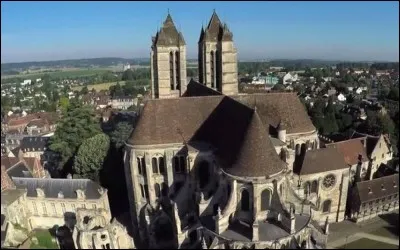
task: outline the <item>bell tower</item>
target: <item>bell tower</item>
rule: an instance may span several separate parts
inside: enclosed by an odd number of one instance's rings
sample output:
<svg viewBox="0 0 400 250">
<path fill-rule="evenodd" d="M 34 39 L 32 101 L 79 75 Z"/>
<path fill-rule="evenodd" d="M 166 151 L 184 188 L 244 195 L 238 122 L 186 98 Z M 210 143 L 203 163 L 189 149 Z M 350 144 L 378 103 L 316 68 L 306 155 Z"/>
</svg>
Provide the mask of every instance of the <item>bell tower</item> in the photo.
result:
<svg viewBox="0 0 400 250">
<path fill-rule="evenodd" d="M 233 42 L 233 35 L 226 24 L 222 24 L 218 16 L 214 10 L 208 25 L 205 29 L 202 27 L 198 44 L 198 57 L 199 77 L 199 81 L 203 84 L 220 92 L 226 95 L 234 95 L 238 94 L 238 76 L 237 51 Z"/>
<path fill-rule="evenodd" d="M 180 97 L 186 90 L 187 81 L 186 70 L 186 45 L 182 33 L 177 30 L 170 14 L 169 13 L 161 28 L 152 39 L 151 54 L 151 84 L 152 98 L 160 99 Z"/>
</svg>

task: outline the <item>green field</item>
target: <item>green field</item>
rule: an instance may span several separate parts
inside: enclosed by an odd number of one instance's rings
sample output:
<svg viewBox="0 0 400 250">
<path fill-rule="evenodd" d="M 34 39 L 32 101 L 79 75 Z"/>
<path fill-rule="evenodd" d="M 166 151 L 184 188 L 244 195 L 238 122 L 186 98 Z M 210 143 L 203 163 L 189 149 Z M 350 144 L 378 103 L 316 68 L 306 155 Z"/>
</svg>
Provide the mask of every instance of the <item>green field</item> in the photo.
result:
<svg viewBox="0 0 400 250">
<path fill-rule="evenodd" d="M 88 90 L 92 90 L 93 88 L 97 91 L 103 90 L 107 90 L 112 86 L 116 85 L 118 83 L 116 82 L 107 82 L 109 83 L 104 83 L 89 85 L 87 85 Z M 72 87 L 72 90 L 75 91 L 79 91 L 85 86 L 75 86 L 77 87 Z M 119 81 L 119 83 L 121 86 L 125 84 L 125 81 Z"/>
<path fill-rule="evenodd" d="M 342 246 L 338 247 L 335 248 L 339 249 L 398 249 L 398 246 L 381 242 L 380 241 L 376 241 L 365 238 L 364 238 L 357 240 Z"/>
<path fill-rule="evenodd" d="M 53 237 L 48 230 L 36 230 L 32 236 L 32 237 L 36 237 L 38 241 L 38 243 L 36 244 L 32 242 L 31 241 L 30 249 L 58 249 L 58 245 L 54 242 L 53 241 Z"/>
<path fill-rule="evenodd" d="M 84 69 L 66 70 L 51 72 L 46 72 L 25 74 L 11 75 L 1 76 L 2 79 L 13 78 L 14 78 L 34 79 L 43 77 L 43 75 L 47 74 L 54 78 L 59 77 L 76 77 L 89 76 L 93 75 L 100 74 L 110 71 L 111 73 L 112 69 L 110 68 L 97 68 L 93 69 Z"/>
</svg>

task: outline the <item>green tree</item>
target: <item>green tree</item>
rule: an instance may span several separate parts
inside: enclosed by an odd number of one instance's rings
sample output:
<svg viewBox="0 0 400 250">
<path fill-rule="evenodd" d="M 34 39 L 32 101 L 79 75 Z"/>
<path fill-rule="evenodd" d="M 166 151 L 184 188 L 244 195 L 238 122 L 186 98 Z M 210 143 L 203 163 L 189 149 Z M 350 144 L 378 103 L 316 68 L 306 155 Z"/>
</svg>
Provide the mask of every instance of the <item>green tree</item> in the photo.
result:
<svg viewBox="0 0 400 250">
<path fill-rule="evenodd" d="M 282 83 L 278 83 L 274 85 L 272 89 L 272 90 L 277 91 L 284 91 L 285 88 L 283 84 Z"/>
<path fill-rule="evenodd" d="M 71 169 L 72 160 L 78 148 L 84 140 L 89 138 L 101 132 L 100 124 L 93 111 L 90 107 L 81 105 L 77 100 L 73 100 L 68 106 L 57 126 L 54 136 L 51 138 L 49 148 L 52 151 L 58 156 L 56 164 L 59 170 L 61 170 L 63 174 L 69 173 Z"/>
<path fill-rule="evenodd" d="M 116 124 L 115 130 L 112 131 L 110 135 L 111 142 L 112 142 L 116 149 L 120 149 L 128 138 L 132 132 L 133 128 L 132 124 L 131 124 L 128 122 L 120 122 Z"/>
<path fill-rule="evenodd" d="M 75 158 L 73 167 L 74 175 L 79 178 L 85 178 L 90 179 L 95 181 L 99 181 L 99 173 L 103 166 L 105 160 L 108 154 L 109 149 L 110 145 L 110 139 L 106 134 L 102 133 L 94 136 L 85 140 L 80 146 L 78 150 Z"/>
<path fill-rule="evenodd" d="M 392 100 L 399 101 L 399 88 L 397 87 L 392 87 L 389 92 L 387 98 Z"/>
<path fill-rule="evenodd" d="M 61 109 L 61 110 L 63 113 L 67 111 L 69 105 L 69 101 L 68 97 L 63 96 L 63 98 L 62 96 L 59 100 L 59 106 Z"/>
<path fill-rule="evenodd" d="M 130 81 L 134 80 L 134 74 L 132 70 L 130 69 L 129 69 L 125 71 L 124 72 L 122 76 L 122 80 L 125 81 Z"/>
<path fill-rule="evenodd" d="M 85 95 L 88 94 L 89 91 L 87 86 L 85 86 L 81 89 L 80 93 L 81 95 Z"/>
</svg>

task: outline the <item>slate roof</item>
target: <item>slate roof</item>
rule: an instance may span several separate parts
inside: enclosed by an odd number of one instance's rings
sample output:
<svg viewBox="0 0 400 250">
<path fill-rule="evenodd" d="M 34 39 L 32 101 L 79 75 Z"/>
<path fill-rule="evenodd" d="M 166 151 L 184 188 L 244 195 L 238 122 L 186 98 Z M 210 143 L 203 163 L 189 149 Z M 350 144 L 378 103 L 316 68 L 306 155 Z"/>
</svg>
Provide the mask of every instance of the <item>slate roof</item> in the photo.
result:
<svg viewBox="0 0 400 250">
<path fill-rule="evenodd" d="M 364 148 L 363 140 L 365 140 L 365 138 L 354 138 L 356 139 L 345 140 L 347 141 L 342 141 L 334 143 L 326 144 L 326 147 L 331 148 L 336 148 L 343 154 L 345 162 L 349 165 L 353 165 L 358 164 L 360 154 L 362 157 L 362 161 L 368 161 L 368 158 L 367 154 L 365 146 Z"/>
<path fill-rule="evenodd" d="M 208 41 L 214 41 L 212 42 L 221 41 L 232 41 L 233 37 L 233 35 L 230 31 L 227 25 L 222 23 L 219 18 L 215 11 L 214 11 L 211 17 L 208 25 L 206 29 L 204 31 L 203 27 L 200 35 L 199 42 Z"/>
<path fill-rule="evenodd" d="M 153 45 L 158 46 L 176 46 L 185 45 L 185 42 L 182 33 L 177 30 L 170 14 L 168 14 L 166 19 L 163 24 L 162 28 L 157 33 L 155 37 L 153 37 Z"/>
<path fill-rule="evenodd" d="M 283 163 L 278 156 L 268 136 L 266 129 L 257 113 L 252 109 L 226 96 L 207 96 L 203 97 L 180 98 L 176 99 L 149 100 L 143 110 L 136 127 L 127 143 L 135 145 L 145 145 L 175 143 L 181 143 L 185 141 L 196 149 L 198 142 L 209 143 L 215 150 L 215 154 L 227 172 L 239 176 L 266 176 L 280 171 L 283 167 Z"/>
<path fill-rule="evenodd" d="M 44 190 L 45 196 L 51 198 L 57 198 L 60 191 L 62 192 L 65 198 L 70 198 L 74 199 L 77 198 L 76 191 L 78 189 L 85 191 L 86 199 L 97 199 L 101 197 L 99 190 L 101 187 L 96 183 L 90 180 L 86 179 L 62 179 L 44 178 L 46 179 L 38 178 L 23 178 L 13 177 L 12 179 L 14 183 L 17 188 L 27 188 L 27 197 L 37 197 L 36 188 L 40 188 Z"/>
<path fill-rule="evenodd" d="M 306 152 L 302 163 L 300 168 L 294 169 L 294 172 L 299 175 L 304 175 L 330 171 L 348 168 L 344 160 L 343 154 L 339 152 L 336 148 L 321 148 L 314 150 L 310 150 Z"/>
<path fill-rule="evenodd" d="M 8 169 L 7 168 L 7 173 L 11 178 L 14 177 L 32 177 L 32 175 L 29 168 L 21 161 L 22 162 L 20 162 Z"/>
<path fill-rule="evenodd" d="M 20 146 L 22 150 L 28 149 L 32 150 L 33 149 L 36 151 L 42 151 L 46 147 L 49 140 L 49 137 L 33 136 L 31 137 L 24 137 L 21 142 L 21 144 Z"/>
<path fill-rule="evenodd" d="M 361 202 L 366 202 L 382 198 L 390 195 L 399 194 L 399 174 L 391 175 L 367 181 L 357 182 L 357 191 Z M 370 194 L 369 190 L 373 191 Z M 383 184 L 384 189 L 381 188 Z"/>
<path fill-rule="evenodd" d="M 269 125 L 277 128 L 280 123 L 285 125 L 286 133 L 302 133 L 314 131 L 316 130 L 309 117 L 303 105 L 295 93 L 265 93 L 261 94 L 246 94 L 234 96 L 229 96 L 239 102 L 244 104 L 250 108 L 254 109 L 257 105 L 257 111 L 263 123 L 266 127 L 267 131 L 269 130 Z M 206 96 L 222 95 L 221 93 L 210 88 L 202 84 L 197 82 L 192 79 L 187 86 L 187 89 L 183 96 L 185 97 Z"/>
<path fill-rule="evenodd" d="M 251 108 L 257 107 L 257 111 L 262 121 L 266 126 L 270 125 L 276 129 L 281 121 L 286 125 L 286 131 L 288 134 L 295 133 L 303 133 L 315 131 L 316 129 L 312 123 L 303 105 L 295 93 L 264 93 L 262 94 L 254 94 L 231 96 L 235 100 L 240 102 Z"/>
<path fill-rule="evenodd" d="M 251 118 L 239 150 L 236 161 L 232 166 L 225 169 L 227 172 L 237 176 L 250 176 L 254 177 L 261 176 L 266 176 L 278 173 L 283 170 L 284 164 L 277 154 L 271 141 L 268 136 L 267 132 L 264 127 L 259 116 L 256 111 L 254 111 Z M 229 157 L 233 157 L 236 155 L 234 154 Z"/>
<path fill-rule="evenodd" d="M 203 96 L 211 96 L 222 95 L 222 93 L 206 86 L 202 84 L 195 81 L 196 80 L 191 79 L 187 86 L 187 88 L 185 92 L 182 96 L 185 97 L 193 97 L 198 96 L 196 97 Z"/>
</svg>

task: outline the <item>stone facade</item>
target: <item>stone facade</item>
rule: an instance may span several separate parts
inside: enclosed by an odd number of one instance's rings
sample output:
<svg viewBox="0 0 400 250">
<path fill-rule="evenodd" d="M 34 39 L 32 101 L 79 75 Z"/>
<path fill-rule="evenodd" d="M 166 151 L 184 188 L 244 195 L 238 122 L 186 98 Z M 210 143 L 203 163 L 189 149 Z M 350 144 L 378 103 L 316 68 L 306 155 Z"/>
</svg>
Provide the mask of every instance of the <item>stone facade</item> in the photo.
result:
<svg viewBox="0 0 400 250">
<path fill-rule="evenodd" d="M 226 24 L 223 25 L 214 11 L 209 23 L 209 24 L 205 30 L 202 28 L 198 46 L 198 52 L 199 78 L 200 82 L 204 84 L 208 87 L 218 91 L 226 95 L 234 95 L 238 94 L 238 75 L 237 52 L 232 39 L 232 34 L 229 30 Z"/>
<path fill-rule="evenodd" d="M 128 234 L 126 228 L 116 220 L 114 219 L 110 222 L 111 219 L 110 214 L 103 209 L 90 209 L 78 208 L 76 212 L 76 224 L 73 233 L 73 238 L 76 249 L 136 249 L 132 238 Z"/>
<path fill-rule="evenodd" d="M 107 191 L 88 180 L 55 179 L 13 178 L 15 188 L 2 191 L 2 199 L 1 210 L 6 219 L 9 228 L 13 228 L 18 225 L 29 232 L 35 229 L 49 229 L 55 226 L 61 226 L 65 225 L 72 229 L 76 223 L 76 213 L 78 209 L 95 209 L 101 211 L 104 216 L 110 220 L 111 216 L 108 199 Z M 15 242 L 15 239 L 10 234 L 10 239 L 6 240 L 5 245 L 9 242 Z"/>
<path fill-rule="evenodd" d="M 152 98 L 173 98 L 180 97 L 185 92 L 187 83 L 186 70 L 186 45 L 182 35 L 176 28 L 169 13 L 163 25 L 163 26 L 153 39 L 153 43 L 151 49 L 151 86 Z"/>
</svg>

